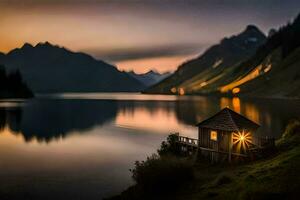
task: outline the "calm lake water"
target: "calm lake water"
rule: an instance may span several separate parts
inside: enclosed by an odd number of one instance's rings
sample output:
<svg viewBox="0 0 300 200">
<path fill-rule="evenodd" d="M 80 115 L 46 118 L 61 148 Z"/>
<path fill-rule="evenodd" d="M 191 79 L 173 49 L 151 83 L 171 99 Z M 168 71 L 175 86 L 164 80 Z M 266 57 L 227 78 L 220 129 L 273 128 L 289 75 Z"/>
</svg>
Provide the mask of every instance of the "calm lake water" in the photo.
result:
<svg viewBox="0 0 300 200">
<path fill-rule="evenodd" d="M 161 142 L 171 132 L 176 132 L 191 137 L 197 137 L 197 130 L 194 125 L 227 106 L 255 121 L 261 125 L 257 134 L 268 136 L 280 137 L 285 126 L 290 120 L 300 117 L 300 100 L 272 100 L 268 99 L 252 100 L 247 100 L 236 98 L 184 97 L 157 95 L 125 94 L 112 94 L 90 93 L 88 94 L 73 94 L 41 95 L 34 99 L 26 101 L 0 101 L 0 199 L 97 199 L 117 194 L 132 184 L 129 169 L 133 167 L 134 161 L 145 159 L 147 155 L 155 153 Z"/>
</svg>

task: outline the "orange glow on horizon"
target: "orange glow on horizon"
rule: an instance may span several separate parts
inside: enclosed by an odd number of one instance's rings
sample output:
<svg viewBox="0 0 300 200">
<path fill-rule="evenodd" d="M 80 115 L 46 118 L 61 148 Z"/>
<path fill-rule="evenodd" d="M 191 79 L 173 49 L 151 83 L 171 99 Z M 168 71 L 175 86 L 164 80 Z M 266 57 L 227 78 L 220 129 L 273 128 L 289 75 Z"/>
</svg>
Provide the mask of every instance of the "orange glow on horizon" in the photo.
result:
<svg viewBox="0 0 300 200">
<path fill-rule="evenodd" d="M 179 40 L 177 35 L 169 36 L 168 31 L 162 31 L 169 28 L 174 29 L 179 25 L 173 26 L 172 22 L 168 28 L 164 22 L 159 24 L 156 20 L 141 18 L 132 18 L 130 11 L 124 15 L 119 12 L 115 13 L 109 12 L 103 7 L 92 8 L 87 5 L 85 9 L 78 7 L 68 10 L 58 6 L 54 7 L 48 7 L 44 6 L 39 9 L 28 7 L 22 9 L 11 7 L 5 7 L 0 5 L 0 17 L 2 30 L 0 34 L 0 52 L 7 53 L 13 49 L 22 47 L 24 43 L 29 43 L 35 45 L 40 42 L 49 42 L 55 45 L 61 46 L 76 52 L 84 52 L 90 54 L 96 58 L 116 65 L 118 69 L 127 71 L 132 70 L 138 73 L 144 73 L 154 69 L 160 72 L 172 71 L 176 70 L 178 66 L 188 59 L 193 58 L 201 52 L 190 53 L 158 57 L 150 57 L 146 54 L 144 58 L 140 59 L 135 58 L 130 60 L 114 61 L 109 59 L 96 52 L 101 52 L 105 55 L 116 49 L 124 49 L 124 53 L 128 49 L 135 48 L 143 50 L 151 47 L 172 45 Z M 146 28 L 151 24 L 156 28 L 147 29 L 143 29 L 140 23 L 147 24 Z M 186 37 L 182 37 L 183 43 L 193 44 L 195 41 L 188 41 Z M 121 15 L 123 20 L 118 19 Z M 182 26 L 187 26 L 183 23 Z M 183 28 L 180 30 L 187 30 Z"/>
<path fill-rule="evenodd" d="M 133 70 L 137 73 L 145 73 L 149 71 L 151 69 L 155 69 L 159 72 L 161 73 L 169 71 L 175 71 L 179 65 L 186 61 L 195 57 L 195 55 L 185 55 L 187 56 L 182 56 L 162 57 L 150 58 L 138 59 L 134 60 L 122 61 L 115 63 L 115 64 L 119 70 L 124 70 L 126 71 Z"/>
<path fill-rule="evenodd" d="M 194 58 L 197 55 L 188 55 L 184 56 L 179 56 L 161 57 L 149 58 L 139 59 L 135 59 L 123 61 L 120 61 L 113 64 L 120 70 L 123 71 L 128 71 L 132 70 L 137 73 L 145 73 L 152 69 L 156 70 L 160 73 L 169 72 L 175 71 L 179 65 L 190 59 Z M 12 50 L 16 48 L 21 48 L 24 44 L 26 42 L 16 41 L 4 41 L 6 42 L 2 42 L 0 48 L 0 52 L 5 53 L 7 53 Z M 54 42 L 50 40 L 46 40 L 49 42 L 54 45 L 58 45 L 65 48 L 69 49 L 67 44 Z M 34 46 L 38 44 L 40 42 L 47 42 L 45 41 L 38 41 L 38 40 L 34 42 L 29 43 Z M 80 50 L 72 49 L 69 50 L 76 52 L 80 52 Z M 104 61 L 106 61 L 100 58 L 96 58 L 94 59 L 99 59 Z"/>
<path fill-rule="evenodd" d="M 15 48 L 22 46 L 22 43 L 18 42 L 14 43 L 15 42 L 11 42 L 7 40 L 2 41 L 4 40 L 1 41 L 0 52 L 3 53 L 7 53 Z"/>
</svg>

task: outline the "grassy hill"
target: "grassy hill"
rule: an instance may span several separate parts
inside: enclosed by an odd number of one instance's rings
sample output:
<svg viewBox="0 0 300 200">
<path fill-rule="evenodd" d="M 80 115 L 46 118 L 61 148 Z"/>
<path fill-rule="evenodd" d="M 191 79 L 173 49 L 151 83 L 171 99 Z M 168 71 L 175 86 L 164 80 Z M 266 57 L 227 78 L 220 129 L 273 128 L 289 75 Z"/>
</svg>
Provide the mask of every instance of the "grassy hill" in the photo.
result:
<svg viewBox="0 0 300 200">
<path fill-rule="evenodd" d="M 254 96 L 282 97 L 299 98 L 300 96 L 300 48 L 298 48 L 291 53 L 285 58 L 281 59 L 280 55 L 282 51 L 280 47 L 279 49 L 274 50 L 270 56 L 271 63 L 261 70 L 258 77 L 238 86 L 240 90 L 241 95 Z M 268 71 L 264 72 L 263 70 Z"/>
<path fill-rule="evenodd" d="M 161 82 L 151 87 L 144 92 L 147 93 L 165 93 L 170 94 L 175 93 L 180 93 L 184 90 L 185 93 L 191 93 L 196 91 L 207 84 L 208 84 L 207 80 L 218 79 L 224 71 L 231 67 L 236 66 L 250 57 L 254 54 L 258 47 L 264 43 L 266 39 L 265 35 L 256 27 L 250 24 L 245 30 L 238 34 L 224 39 L 218 44 L 211 47 L 200 56 L 179 66 L 177 71 L 169 77 L 165 79 Z M 179 91 L 181 87 L 183 90 Z"/>
<path fill-rule="evenodd" d="M 267 97 L 299 97 L 300 85 L 300 70 L 299 66 L 300 62 L 300 14 L 292 24 L 288 24 L 275 33 L 272 37 L 268 38 L 267 42 L 259 48 L 254 56 L 239 66 L 240 71 L 236 70 L 236 73 L 241 75 L 229 83 L 225 84 L 218 88 L 215 88 L 217 92 L 230 95 L 233 93 L 236 95 Z M 236 92 L 233 92 L 235 88 Z"/>
<path fill-rule="evenodd" d="M 142 176 L 152 183 L 151 189 L 157 192 L 149 192 L 149 189 L 145 190 L 143 185 L 143 181 L 125 191 L 119 196 L 111 198 L 115 200 L 122 199 L 169 199 L 180 200 L 187 199 L 191 200 L 206 199 L 273 199 L 299 199 L 300 191 L 300 178 L 298 173 L 300 165 L 300 121 L 294 121 L 289 124 L 281 139 L 276 142 L 276 147 L 277 151 L 273 155 L 257 161 L 243 164 L 221 165 L 214 165 L 203 162 L 198 163 L 191 168 L 189 164 L 190 160 L 186 160 L 185 166 L 182 160 L 178 159 L 175 163 L 174 158 L 170 159 L 162 158 L 152 158 L 143 163 L 143 170 L 138 173 L 147 174 Z M 173 188 L 169 188 L 170 184 L 162 184 L 165 179 L 172 177 L 173 182 L 177 180 L 177 184 L 171 184 Z M 192 179 L 190 173 L 193 170 L 194 175 Z M 184 177 L 190 177 L 185 180 Z"/>
</svg>

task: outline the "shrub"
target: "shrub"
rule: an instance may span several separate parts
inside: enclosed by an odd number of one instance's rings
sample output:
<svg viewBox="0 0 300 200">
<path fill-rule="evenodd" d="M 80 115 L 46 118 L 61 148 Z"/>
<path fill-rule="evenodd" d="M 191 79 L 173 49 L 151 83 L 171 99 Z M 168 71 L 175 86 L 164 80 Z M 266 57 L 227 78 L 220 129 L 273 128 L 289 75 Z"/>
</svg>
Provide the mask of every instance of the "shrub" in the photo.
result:
<svg viewBox="0 0 300 200">
<path fill-rule="evenodd" d="M 219 175 L 215 181 L 215 185 L 214 183 L 215 186 L 219 186 L 230 183 L 232 182 L 232 178 L 228 175 L 224 174 L 220 174 L 222 175 Z"/>
<path fill-rule="evenodd" d="M 141 187 L 145 192 L 161 192 L 159 193 L 167 192 L 179 186 L 185 182 L 194 179 L 193 167 L 192 163 L 186 159 L 181 159 L 173 157 L 168 156 L 162 157 L 156 154 L 154 154 L 146 159 L 146 161 L 136 161 L 134 169 L 131 170 L 132 174 L 132 177 L 137 184 L 137 186 Z"/>
<path fill-rule="evenodd" d="M 291 137 L 300 132 L 300 121 L 296 120 L 295 120 L 291 122 L 290 122 L 286 128 L 284 133 L 282 137 L 286 139 L 286 138 Z"/>
<path fill-rule="evenodd" d="M 296 120 L 292 121 L 287 125 L 287 126 L 284 133 L 281 138 L 277 141 L 277 145 L 281 150 L 293 148 L 295 146 L 299 144 L 300 140 L 300 121 Z"/>
<path fill-rule="evenodd" d="M 167 137 L 167 141 L 163 141 L 161 144 L 160 150 L 159 148 L 158 151 L 157 151 L 160 156 L 164 156 L 168 155 L 179 156 L 180 154 L 180 148 L 177 142 L 178 140 L 178 135 L 176 134 L 171 134 Z"/>
</svg>

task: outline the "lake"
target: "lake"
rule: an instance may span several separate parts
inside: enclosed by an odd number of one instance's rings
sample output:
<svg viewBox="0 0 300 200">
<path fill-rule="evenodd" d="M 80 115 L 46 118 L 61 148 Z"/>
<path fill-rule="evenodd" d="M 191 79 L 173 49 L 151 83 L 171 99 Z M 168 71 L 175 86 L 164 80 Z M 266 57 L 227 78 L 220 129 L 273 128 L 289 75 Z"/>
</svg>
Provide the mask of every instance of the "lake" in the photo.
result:
<svg viewBox="0 0 300 200">
<path fill-rule="evenodd" d="M 197 130 L 195 124 L 211 116 L 224 107 L 229 107 L 262 125 L 257 133 L 266 136 L 280 137 L 287 123 L 300 116 L 300 100 L 292 100 L 259 99 L 221 98 L 190 96 L 149 95 L 120 93 L 101 93 L 69 94 L 38 95 L 37 98 L 26 101 L 0 101 L 0 199 L 81 199 L 98 199 L 119 193 L 133 183 L 129 169 L 133 167 L 134 161 L 141 160 L 154 153 L 169 133 L 178 132 L 183 135 L 197 138 Z"/>
</svg>

